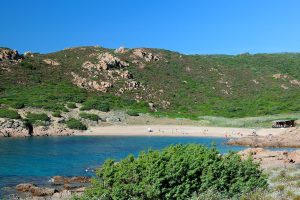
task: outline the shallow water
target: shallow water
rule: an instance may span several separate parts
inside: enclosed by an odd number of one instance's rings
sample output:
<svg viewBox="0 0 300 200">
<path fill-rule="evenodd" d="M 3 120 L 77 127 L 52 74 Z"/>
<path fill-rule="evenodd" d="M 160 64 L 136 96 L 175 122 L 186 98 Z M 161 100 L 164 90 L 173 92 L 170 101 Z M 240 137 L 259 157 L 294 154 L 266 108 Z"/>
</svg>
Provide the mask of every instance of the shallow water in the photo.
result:
<svg viewBox="0 0 300 200">
<path fill-rule="evenodd" d="M 231 150 L 238 151 L 244 149 L 244 147 L 236 147 L 225 145 L 226 139 L 224 138 L 171 137 L 138 136 L 70 136 L 68 137 L 43 137 L 21 138 L 5 138 L 0 140 L 0 188 L 11 186 L 25 182 L 33 182 L 37 184 L 45 184 L 51 177 L 56 175 L 71 176 L 89 176 L 94 175 L 92 171 L 86 169 L 93 169 L 100 166 L 106 159 L 111 158 L 118 160 L 125 157 L 129 154 L 137 155 L 139 151 L 151 149 L 161 149 L 172 144 L 177 144 L 196 143 L 208 146 L 214 143 L 221 153 L 225 153 Z M 0 190 L 0 198 L 4 192 Z"/>
</svg>

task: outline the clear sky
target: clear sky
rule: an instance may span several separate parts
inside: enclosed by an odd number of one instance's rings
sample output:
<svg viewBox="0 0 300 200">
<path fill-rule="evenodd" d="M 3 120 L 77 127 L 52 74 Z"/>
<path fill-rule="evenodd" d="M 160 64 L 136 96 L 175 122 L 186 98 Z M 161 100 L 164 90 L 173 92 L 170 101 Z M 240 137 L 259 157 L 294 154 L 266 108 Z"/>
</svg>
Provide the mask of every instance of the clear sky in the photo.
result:
<svg viewBox="0 0 300 200">
<path fill-rule="evenodd" d="M 300 0 L 294 0 L 12 0 L 14 1 L 5 0 L 1 1 L 0 15 L 1 19 L 0 26 L 0 46 L 10 47 L 23 52 L 28 50 L 34 52 L 51 52 L 68 47 L 88 45 L 98 45 L 110 48 L 115 48 L 120 46 L 131 47 L 153 47 L 167 49 L 189 54 L 237 54 L 247 52 L 253 53 L 266 52 L 300 52 Z"/>
</svg>

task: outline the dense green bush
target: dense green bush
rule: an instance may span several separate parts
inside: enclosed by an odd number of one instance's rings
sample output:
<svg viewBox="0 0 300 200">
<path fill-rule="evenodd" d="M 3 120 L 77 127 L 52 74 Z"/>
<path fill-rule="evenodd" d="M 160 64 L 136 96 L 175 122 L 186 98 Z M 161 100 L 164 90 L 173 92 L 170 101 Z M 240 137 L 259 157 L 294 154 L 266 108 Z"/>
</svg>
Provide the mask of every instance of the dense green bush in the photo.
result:
<svg viewBox="0 0 300 200">
<path fill-rule="evenodd" d="M 210 149 L 197 144 L 183 145 L 171 146 L 161 151 L 150 151 L 147 153 L 143 152 L 136 158 L 131 155 L 124 159 L 118 162 L 108 159 L 96 173 L 96 178 L 94 179 L 90 188 L 86 190 L 82 199 L 116 199 L 120 200 L 124 199 L 188 199 L 195 195 L 204 193 L 210 190 L 221 193 L 224 197 L 229 198 L 236 197 L 245 192 L 250 192 L 258 188 L 263 188 L 267 186 L 266 178 L 262 173 L 258 165 L 254 163 L 250 158 L 246 160 L 241 160 L 240 156 L 235 153 L 229 153 L 225 155 L 221 155 L 215 148 Z"/>
<path fill-rule="evenodd" d="M 95 114 L 92 114 L 83 112 L 79 114 L 80 117 L 84 119 L 88 119 L 94 121 L 98 121 L 99 120 L 99 116 Z"/>
<path fill-rule="evenodd" d="M 11 104 L 11 108 L 12 107 L 16 109 L 21 109 L 25 107 L 25 104 L 22 102 L 15 102 Z"/>
<path fill-rule="evenodd" d="M 68 128 L 72 129 L 81 130 L 87 130 L 86 124 L 85 126 L 80 120 L 79 120 L 72 118 L 70 118 L 66 123 L 68 127 Z"/>
<path fill-rule="evenodd" d="M 73 109 L 77 108 L 76 104 L 71 102 L 67 104 L 67 107 L 71 109 Z"/>
<path fill-rule="evenodd" d="M 82 104 L 82 106 L 80 110 L 89 110 L 93 109 L 105 112 L 108 112 L 110 109 L 110 105 L 106 102 L 102 102 L 101 100 L 97 99 L 90 99 L 86 101 Z"/>
<path fill-rule="evenodd" d="M 20 119 L 21 117 L 18 113 L 17 111 L 8 109 L 0 109 L 0 118 L 4 118 L 15 119 Z"/>
<path fill-rule="evenodd" d="M 43 113 L 28 113 L 26 116 L 27 121 L 31 124 L 36 124 L 41 122 L 44 123 L 50 121 L 50 119 L 47 114 Z"/>
<path fill-rule="evenodd" d="M 129 110 L 128 112 L 127 110 L 127 114 L 130 116 L 139 116 L 139 113 L 133 110 Z"/>
<path fill-rule="evenodd" d="M 61 117 L 61 112 L 59 111 L 54 111 L 52 114 L 53 117 Z"/>
</svg>

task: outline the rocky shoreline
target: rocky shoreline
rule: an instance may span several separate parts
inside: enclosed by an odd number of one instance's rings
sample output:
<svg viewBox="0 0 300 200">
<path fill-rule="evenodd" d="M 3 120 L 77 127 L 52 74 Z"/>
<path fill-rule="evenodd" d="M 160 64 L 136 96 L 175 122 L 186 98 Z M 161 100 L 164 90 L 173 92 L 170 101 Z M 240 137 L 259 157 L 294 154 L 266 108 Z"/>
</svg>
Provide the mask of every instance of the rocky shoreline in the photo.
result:
<svg viewBox="0 0 300 200">
<path fill-rule="evenodd" d="M 300 129 L 298 128 L 291 128 L 287 129 L 283 129 L 281 133 L 277 135 L 273 135 L 270 133 L 269 135 L 263 136 L 256 135 L 243 137 L 239 138 L 230 139 L 227 144 L 237 146 L 261 147 L 265 147 L 286 148 L 300 148 Z"/>
<path fill-rule="evenodd" d="M 7 198 L 10 200 L 17 200 L 15 199 L 22 200 L 68 200 L 75 196 L 81 196 L 86 188 L 90 185 L 91 179 L 90 177 L 78 176 L 73 177 L 53 176 L 50 181 L 50 185 L 44 186 L 39 186 L 33 183 L 26 183 L 18 184 L 15 188 L 15 193 L 8 196 Z"/>
<path fill-rule="evenodd" d="M 66 136 L 73 135 L 77 131 L 69 129 L 61 125 L 55 124 L 57 125 L 47 126 L 42 126 L 32 127 L 30 128 L 25 125 L 23 121 L 14 119 L 1 119 L 0 117 L 0 138 L 3 137 L 20 137 L 41 136 Z"/>
</svg>

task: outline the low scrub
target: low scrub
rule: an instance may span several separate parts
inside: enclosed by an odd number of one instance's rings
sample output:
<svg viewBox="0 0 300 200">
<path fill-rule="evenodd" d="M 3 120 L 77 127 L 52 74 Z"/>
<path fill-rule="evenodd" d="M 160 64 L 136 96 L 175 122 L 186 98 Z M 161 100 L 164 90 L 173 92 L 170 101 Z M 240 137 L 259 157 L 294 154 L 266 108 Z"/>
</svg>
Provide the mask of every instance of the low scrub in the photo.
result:
<svg viewBox="0 0 300 200">
<path fill-rule="evenodd" d="M 211 191 L 222 194 L 222 198 L 238 198 L 243 194 L 254 191 L 258 188 L 262 189 L 267 187 L 267 181 L 265 176 L 259 168 L 258 164 L 255 164 L 250 158 L 246 160 L 241 160 L 240 156 L 232 152 L 222 156 L 215 148 L 209 148 L 199 145 L 191 144 L 189 145 L 183 145 L 171 146 L 161 151 L 156 151 L 142 152 L 136 158 L 132 155 L 118 162 L 111 160 L 107 160 L 101 168 L 97 170 L 95 179 L 94 179 L 90 188 L 86 190 L 82 199 L 174 199 L 189 199 L 194 195 L 199 195 Z"/>
<path fill-rule="evenodd" d="M 139 116 L 139 113 L 133 110 L 129 110 L 128 112 L 127 110 L 127 114 L 130 116 Z"/>
<path fill-rule="evenodd" d="M 92 114 L 83 112 L 78 115 L 81 117 L 81 118 L 90 120 L 94 121 L 98 121 L 99 120 L 99 116 L 95 114 Z"/>
<path fill-rule="evenodd" d="M 22 102 L 15 102 L 11 104 L 11 108 L 12 107 L 16 109 L 21 109 L 25 107 L 25 104 Z"/>
<path fill-rule="evenodd" d="M 4 118 L 15 119 L 20 119 L 21 117 L 18 113 L 17 111 L 8 109 L 0 109 L 0 118 Z"/>
<path fill-rule="evenodd" d="M 68 128 L 72 129 L 81 130 L 87 130 L 87 126 L 83 124 L 80 120 L 74 118 L 70 118 L 66 123 L 68 127 Z"/>
<path fill-rule="evenodd" d="M 77 108 L 76 104 L 74 103 L 68 103 L 67 106 L 68 108 L 73 109 Z"/>
<path fill-rule="evenodd" d="M 26 116 L 27 121 L 31 124 L 45 123 L 46 122 L 50 121 L 50 120 L 49 116 L 45 113 L 28 113 Z"/>
<path fill-rule="evenodd" d="M 54 111 L 52 114 L 53 117 L 61 117 L 61 112 L 59 111 Z"/>
<path fill-rule="evenodd" d="M 108 112 L 110 109 L 110 105 L 108 103 L 100 101 L 101 100 L 95 99 L 91 99 L 87 101 L 85 101 L 82 105 L 82 106 L 80 110 L 89 110 L 93 109 L 98 110 L 104 112 Z"/>
</svg>

